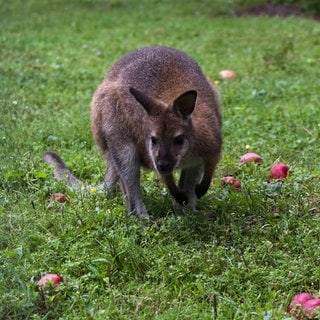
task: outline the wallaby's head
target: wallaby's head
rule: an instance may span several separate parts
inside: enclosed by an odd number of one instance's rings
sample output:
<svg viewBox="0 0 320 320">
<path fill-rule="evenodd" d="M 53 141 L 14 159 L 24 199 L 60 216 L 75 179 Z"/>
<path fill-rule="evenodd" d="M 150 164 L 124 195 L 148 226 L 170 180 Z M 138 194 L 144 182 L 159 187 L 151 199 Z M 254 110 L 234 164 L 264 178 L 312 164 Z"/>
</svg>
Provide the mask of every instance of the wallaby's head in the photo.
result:
<svg viewBox="0 0 320 320">
<path fill-rule="evenodd" d="M 188 152 L 194 136 L 191 119 L 191 115 L 195 107 L 197 96 L 197 92 L 192 90 L 182 94 L 175 99 L 168 105 L 158 100 L 153 98 L 134 88 L 130 88 L 130 92 L 146 111 L 150 119 L 150 129 L 148 135 L 144 138 L 148 139 L 149 153 L 155 168 L 161 175 L 169 174 L 177 167 Z"/>
</svg>

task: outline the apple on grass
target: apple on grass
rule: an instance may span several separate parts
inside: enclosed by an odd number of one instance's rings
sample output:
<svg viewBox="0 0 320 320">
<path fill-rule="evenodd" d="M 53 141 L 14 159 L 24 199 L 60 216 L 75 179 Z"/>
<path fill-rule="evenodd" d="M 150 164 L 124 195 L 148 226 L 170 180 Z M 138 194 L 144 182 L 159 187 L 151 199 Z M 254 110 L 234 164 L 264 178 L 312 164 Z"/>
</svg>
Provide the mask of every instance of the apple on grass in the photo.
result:
<svg viewBox="0 0 320 320">
<path fill-rule="evenodd" d="M 241 183 L 236 179 L 232 176 L 226 176 L 221 179 L 221 185 L 224 186 L 228 184 L 234 185 L 235 189 L 240 190 L 241 188 Z"/>
<path fill-rule="evenodd" d="M 288 311 L 295 319 L 300 320 L 315 319 L 315 317 L 319 316 L 320 308 L 320 299 L 315 297 L 309 293 L 303 292 L 298 294 L 293 297 L 292 301 L 288 307 Z"/>
<path fill-rule="evenodd" d="M 57 192 L 52 195 L 52 199 L 60 203 L 65 203 L 67 200 L 67 198 L 65 194 L 58 192 Z"/>
<path fill-rule="evenodd" d="M 252 162 L 256 163 L 260 163 L 262 161 L 262 157 L 259 155 L 255 153 L 247 153 L 242 156 L 241 155 L 240 162 L 241 163 L 252 163 Z"/>
<path fill-rule="evenodd" d="M 39 290 L 43 290 L 45 288 L 52 288 L 57 287 L 62 281 L 63 283 L 63 279 L 61 275 L 52 273 L 48 273 L 50 274 L 46 274 L 40 278 L 39 283 L 38 281 Z"/>
<path fill-rule="evenodd" d="M 320 314 L 320 299 L 318 298 L 315 298 L 308 300 L 302 305 L 305 316 L 309 319 L 313 319 L 316 317 L 317 317 L 317 319 Z"/>
<path fill-rule="evenodd" d="M 235 72 L 233 70 L 229 70 L 228 69 L 224 70 L 221 70 L 219 73 L 220 76 L 225 79 L 231 79 L 235 77 Z"/>
<path fill-rule="evenodd" d="M 290 168 L 289 167 L 289 166 L 283 163 L 280 163 L 273 166 L 270 171 L 270 178 L 275 179 L 282 180 L 286 178 L 288 174 Z"/>
</svg>

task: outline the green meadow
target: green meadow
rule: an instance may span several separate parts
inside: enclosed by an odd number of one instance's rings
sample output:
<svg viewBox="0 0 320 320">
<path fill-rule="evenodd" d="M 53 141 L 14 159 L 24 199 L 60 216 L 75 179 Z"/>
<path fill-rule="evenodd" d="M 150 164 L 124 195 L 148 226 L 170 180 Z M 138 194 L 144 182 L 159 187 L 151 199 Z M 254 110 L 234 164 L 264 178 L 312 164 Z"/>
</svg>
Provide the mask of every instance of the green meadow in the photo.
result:
<svg viewBox="0 0 320 320">
<path fill-rule="evenodd" d="M 314 20 L 300 17 L 237 17 L 235 13 L 241 6 L 241 1 L 95 0 L 27 0 L 0 1 L 0 319 L 213 319 L 217 320 L 234 319 L 292 319 L 286 309 L 294 294 L 308 292 L 320 296 L 320 111 L 320 23 Z M 60 154 L 73 173 L 88 184 L 100 184 L 104 175 L 104 161 L 91 136 L 89 106 L 92 95 L 111 65 L 124 54 L 133 49 L 152 45 L 162 45 L 178 48 L 195 59 L 209 79 L 217 85 L 221 97 L 223 121 L 223 155 L 208 193 L 198 201 L 198 214 L 184 213 L 174 210 L 171 197 L 155 173 L 143 172 L 141 181 L 145 203 L 154 222 L 146 225 L 128 213 L 121 194 L 109 195 L 94 189 L 89 192 L 70 190 L 64 183 L 55 181 L 52 170 L 42 161 L 43 153 L 50 150 Z M 38 281 L 45 273 L 59 273 L 65 280 L 48 294 L 38 290 Z M 267 180 L 271 166 L 283 162 L 291 168 L 285 181 Z M 240 156 L 248 152 L 256 152 L 264 158 L 261 164 L 244 165 L 239 163 Z M 242 184 L 241 190 L 237 192 L 231 185 L 221 186 L 220 179 L 233 174 Z M 235 70 L 236 76 L 232 79 L 222 79 L 218 72 L 225 69 Z M 66 203 L 59 203 L 51 197 L 56 192 L 63 192 L 67 197 Z"/>
</svg>

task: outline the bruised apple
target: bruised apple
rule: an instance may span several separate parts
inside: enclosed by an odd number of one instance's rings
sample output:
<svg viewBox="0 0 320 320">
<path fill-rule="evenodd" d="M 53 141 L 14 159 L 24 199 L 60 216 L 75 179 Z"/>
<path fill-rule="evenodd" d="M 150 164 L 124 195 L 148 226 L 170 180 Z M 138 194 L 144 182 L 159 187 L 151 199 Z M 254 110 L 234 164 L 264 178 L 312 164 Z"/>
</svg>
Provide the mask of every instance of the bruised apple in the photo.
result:
<svg viewBox="0 0 320 320">
<path fill-rule="evenodd" d="M 288 311 L 290 314 L 298 319 L 302 317 L 303 317 L 303 310 L 302 306 L 305 302 L 314 298 L 311 294 L 303 292 L 304 293 L 300 293 L 294 296 L 288 308 Z"/>
<path fill-rule="evenodd" d="M 236 179 L 232 176 L 226 176 L 221 179 L 221 185 L 223 186 L 229 184 L 233 185 L 238 191 L 241 187 L 241 183 Z"/>
<path fill-rule="evenodd" d="M 308 300 L 302 304 L 303 312 L 307 319 L 313 319 L 316 317 L 320 315 L 320 299 L 318 298 L 315 298 Z"/>
<path fill-rule="evenodd" d="M 231 79 L 235 77 L 235 72 L 232 70 L 223 70 L 219 72 L 220 76 L 225 79 Z"/>
<path fill-rule="evenodd" d="M 294 296 L 288 308 L 288 312 L 296 319 L 300 320 L 315 319 L 320 313 L 320 299 L 316 298 L 312 295 L 308 293 L 303 292 Z"/>
<path fill-rule="evenodd" d="M 277 179 L 284 179 L 287 177 L 289 170 L 289 166 L 283 163 L 280 163 L 273 166 L 270 171 L 270 178 Z"/>
<path fill-rule="evenodd" d="M 39 288 L 41 291 L 44 287 L 48 286 L 49 287 L 56 287 L 61 282 L 63 282 L 63 277 L 58 274 L 45 274 L 45 275 L 41 277 L 38 283 Z"/>
<path fill-rule="evenodd" d="M 66 194 L 65 196 L 63 193 L 57 192 L 53 194 L 52 197 L 55 201 L 62 203 L 65 203 L 67 200 Z"/>
<path fill-rule="evenodd" d="M 240 163 L 251 163 L 253 162 L 258 163 L 262 161 L 262 157 L 259 155 L 255 153 L 247 153 L 243 155 L 240 159 Z"/>
</svg>

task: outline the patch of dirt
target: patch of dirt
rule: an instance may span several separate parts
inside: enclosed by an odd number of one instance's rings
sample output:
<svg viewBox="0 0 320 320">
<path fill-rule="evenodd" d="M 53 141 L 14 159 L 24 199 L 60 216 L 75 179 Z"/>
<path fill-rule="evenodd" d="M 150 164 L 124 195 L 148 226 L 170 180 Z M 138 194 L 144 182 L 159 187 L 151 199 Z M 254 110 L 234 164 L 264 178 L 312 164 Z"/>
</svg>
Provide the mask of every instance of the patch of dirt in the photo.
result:
<svg viewBox="0 0 320 320">
<path fill-rule="evenodd" d="M 237 12 L 237 16 L 241 17 L 244 16 L 267 16 L 271 17 L 275 16 L 284 17 L 295 16 L 299 16 L 307 18 L 310 18 L 310 16 L 298 8 L 296 7 L 279 4 L 272 4 L 268 3 L 266 4 L 256 5 L 242 9 Z M 318 16 L 311 17 L 312 18 L 316 19 L 316 20 L 320 21 L 320 15 L 316 15 Z"/>
</svg>

